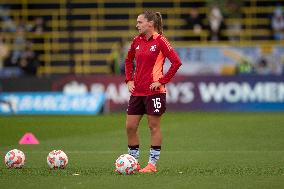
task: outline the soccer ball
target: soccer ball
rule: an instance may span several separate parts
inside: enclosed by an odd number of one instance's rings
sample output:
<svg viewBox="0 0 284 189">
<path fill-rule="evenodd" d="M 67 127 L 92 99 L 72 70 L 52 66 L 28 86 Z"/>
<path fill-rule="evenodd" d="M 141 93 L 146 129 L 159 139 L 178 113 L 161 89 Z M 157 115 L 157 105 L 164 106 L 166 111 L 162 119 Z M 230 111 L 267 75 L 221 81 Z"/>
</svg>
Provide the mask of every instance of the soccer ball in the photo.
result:
<svg viewBox="0 0 284 189">
<path fill-rule="evenodd" d="M 116 168 L 116 172 L 120 173 L 118 174 L 129 175 L 135 173 L 137 170 L 137 163 L 138 163 L 136 159 L 132 156 L 128 154 L 124 154 L 120 156 L 119 156 L 116 161 L 115 164 Z"/>
<path fill-rule="evenodd" d="M 62 169 L 66 167 L 68 163 L 68 158 L 66 154 L 61 150 L 54 150 L 50 152 L 47 157 L 47 163 L 50 168 L 55 169 L 61 168 Z"/>
<path fill-rule="evenodd" d="M 21 151 L 17 149 L 12 149 L 14 150 L 10 150 L 5 156 L 5 164 L 7 167 L 8 168 L 22 168 L 24 166 L 25 158 L 25 154 Z"/>
</svg>

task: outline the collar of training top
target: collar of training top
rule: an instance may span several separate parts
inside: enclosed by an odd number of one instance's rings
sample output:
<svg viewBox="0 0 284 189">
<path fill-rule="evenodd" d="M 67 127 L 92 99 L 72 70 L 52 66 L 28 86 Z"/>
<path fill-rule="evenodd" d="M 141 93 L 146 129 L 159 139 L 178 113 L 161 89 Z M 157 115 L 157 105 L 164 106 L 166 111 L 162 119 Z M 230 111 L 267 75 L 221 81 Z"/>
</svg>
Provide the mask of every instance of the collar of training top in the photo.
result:
<svg viewBox="0 0 284 189">
<path fill-rule="evenodd" d="M 140 34 L 140 37 L 145 40 L 147 41 L 150 41 L 152 39 L 156 39 L 161 35 L 156 32 L 147 40 L 146 37 L 146 35 L 144 34 Z"/>
</svg>

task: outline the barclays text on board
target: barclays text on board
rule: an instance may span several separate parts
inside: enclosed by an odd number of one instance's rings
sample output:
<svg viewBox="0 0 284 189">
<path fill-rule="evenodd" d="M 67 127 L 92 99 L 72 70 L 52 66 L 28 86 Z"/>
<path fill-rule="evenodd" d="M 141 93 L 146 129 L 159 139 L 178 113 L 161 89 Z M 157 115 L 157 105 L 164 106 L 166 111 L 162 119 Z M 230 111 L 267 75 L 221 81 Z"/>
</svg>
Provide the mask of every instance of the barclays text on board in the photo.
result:
<svg viewBox="0 0 284 189">
<path fill-rule="evenodd" d="M 167 91 L 167 110 L 170 111 L 284 111 L 284 76 L 199 76 L 187 77 L 179 76 L 166 85 Z M 52 92 L 41 93 L 35 92 L 25 93 L 21 92 L 15 93 L 1 93 L 0 100 L 10 100 L 17 108 L 18 113 L 29 114 L 95 114 L 101 110 L 104 105 L 104 112 L 110 112 L 125 111 L 130 95 L 124 81 L 124 77 L 116 76 L 102 78 L 95 76 L 89 77 L 64 77 L 59 80 L 54 80 Z M 0 107 L 0 113 L 9 114 L 9 108 L 7 104 L 1 102 Z"/>
<path fill-rule="evenodd" d="M 1 98 L 12 103 L 15 107 L 15 111 L 19 114 L 97 114 L 101 109 L 104 103 L 104 93 L 92 94 L 68 95 L 58 92 L 26 92 L 24 93 L 5 93 L 1 94 Z M 10 112 L 9 108 L 5 104 L 1 104 L 0 109 L 0 113 L 8 113 Z"/>
</svg>

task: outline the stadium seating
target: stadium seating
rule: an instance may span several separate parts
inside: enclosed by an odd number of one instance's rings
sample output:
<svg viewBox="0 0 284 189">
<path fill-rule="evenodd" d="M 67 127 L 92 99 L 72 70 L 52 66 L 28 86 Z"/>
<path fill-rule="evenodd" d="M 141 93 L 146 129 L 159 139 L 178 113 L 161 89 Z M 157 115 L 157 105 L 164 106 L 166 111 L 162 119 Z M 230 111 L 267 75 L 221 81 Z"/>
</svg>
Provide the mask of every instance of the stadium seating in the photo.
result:
<svg viewBox="0 0 284 189">
<path fill-rule="evenodd" d="M 196 34 L 190 30 L 181 28 L 186 24 L 184 19 L 190 8 L 194 8 L 198 10 L 205 26 L 208 25 L 207 15 L 209 10 L 206 0 L 137 0 L 133 1 L 127 0 L 121 2 L 113 0 L 100 0 L 96 1 L 86 0 L 47 0 L 43 1 L 31 0 L 3 0 L 3 4 L 10 9 L 10 16 L 16 22 L 22 18 L 28 23 L 32 23 L 33 18 L 37 16 L 43 17 L 49 29 L 40 36 L 36 36 L 31 33 L 26 34 L 26 37 L 31 39 L 39 37 L 43 39 L 43 43 L 34 44 L 33 48 L 45 52 L 40 55 L 40 60 L 45 63 L 38 68 L 38 75 L 60 74 L 67 73 L 85 74 L 98 73 L 115 73 L 114 58 L 121 41 L 130 41 L 137 32 L 135 28 L 137 14 L 149 9 L 161 12 L 164 18 L 165 32 L 166 37 L 170 39 L 175 46 L 203 45 L 207 45 L 211 43 L 208 39 L 209 32 L 205 29 L 199 34 Z M 262 43 L 269 44 L 274 42 L 270 41 L 271 32 L 270 27 L 270 18 L 276 4 L 280 1 L 270 0 L 245 0 L 241 10 L 242 18 L 225 18 L 225 25 L 237 23 L 241 23 L 241 32 L 237 33 L 233 30 L 227 28 L 221 33 L 228 38 L 231 35 L 238 35 L 239 41 L 222 41 L 219 43 L 232 43 L 236 45 L 251 44 L 253 40 Z M 5 33 L 6 40 L 11 46 L 15 36 L 13 33 Z M 191 38 L 196 36 L 199 37 L 197 42 Z"/>
</svg>

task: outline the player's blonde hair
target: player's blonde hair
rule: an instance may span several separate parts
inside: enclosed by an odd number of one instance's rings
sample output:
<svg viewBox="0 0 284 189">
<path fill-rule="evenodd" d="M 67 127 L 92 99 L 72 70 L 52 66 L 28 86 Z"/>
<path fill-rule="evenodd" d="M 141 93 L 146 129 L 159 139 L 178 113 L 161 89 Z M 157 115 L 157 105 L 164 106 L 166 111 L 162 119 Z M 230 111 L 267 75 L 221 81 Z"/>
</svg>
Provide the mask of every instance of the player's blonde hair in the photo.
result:
<svg viewBox="0 0 284 189">
<path fill-rule="evenodd" d="M 162 16 L 160 12 L 146 11 L 145 11 L 140 15 L 144 15 L 145 18 L 149 21 L 153 21 L 154 23 L 154 27 L 157 31 L 159 34 L 163 34 L 163 29 Z"/>
</svg>

